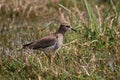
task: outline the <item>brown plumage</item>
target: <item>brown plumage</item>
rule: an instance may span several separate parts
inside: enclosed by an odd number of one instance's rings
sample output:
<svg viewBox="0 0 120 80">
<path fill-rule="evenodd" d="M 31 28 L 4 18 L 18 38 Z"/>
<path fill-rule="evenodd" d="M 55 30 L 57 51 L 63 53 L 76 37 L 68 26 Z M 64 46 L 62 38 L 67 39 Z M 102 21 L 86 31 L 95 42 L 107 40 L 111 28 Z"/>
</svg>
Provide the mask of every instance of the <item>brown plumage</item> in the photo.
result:
<svg viewBox="0 0 120 80">
<path fill-rule="evenodd" d="M 38 49 L 41 48 L 45 48 L 50 46 L 54 44 L 56 39 L 56 37 L 54 36 L 46 36 L 48 37 L 41 38 L 41 39 L 34 42 L 33 42 L 23 45 L 23 48 Z"/>
<path fill-rule="evenodd" d="M 72 28 L 68 25 L 64 24 L 60 25 L 60 27 L 57 32 L 56 32 L 53 34 L 42 38 L 36 41 L 23 45 L 24 50 L 25 49 L 28 48 L 33 49 L 37 49 L 41 50 L 45 52 L 54 52 L 59 48 L 61 47 L 63 43 L 63 39 L 64 35 L 65 34 L 67 30 L 71 30 L 76 31 L 76 30 Z"/>
</svg>

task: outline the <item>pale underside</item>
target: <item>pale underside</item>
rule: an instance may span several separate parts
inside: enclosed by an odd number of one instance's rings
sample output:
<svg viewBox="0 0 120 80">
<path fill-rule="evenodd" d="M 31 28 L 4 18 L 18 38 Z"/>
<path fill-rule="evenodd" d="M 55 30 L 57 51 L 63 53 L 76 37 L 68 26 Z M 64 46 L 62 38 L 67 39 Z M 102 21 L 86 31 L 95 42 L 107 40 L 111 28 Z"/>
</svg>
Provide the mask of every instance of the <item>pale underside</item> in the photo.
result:
<svg viewBox="0 0 120 80">
<path fill-rule="evenodd" d="M 55 35 L 58 37 L 56 38 L 55 39 L 55 43 L 51 46 L 45 48 L 41 48 L 39 49 L 46 53 L 54 53 L 58 51 L 61 47 L 63 43 L 63 36 L 60 34 Z"/>
<path fill-rule="evenodd" d="M 24 48 L 37 49 L 38 49 L 46 53 L 54 53 L 62 46 L 63 42 L 63 35 L 61 34 L 54 34 L 56 35 L 51 35 L 40 39 L 40 40 L 35 41 L 28 44 L 24 45 Z"/>
</svg>

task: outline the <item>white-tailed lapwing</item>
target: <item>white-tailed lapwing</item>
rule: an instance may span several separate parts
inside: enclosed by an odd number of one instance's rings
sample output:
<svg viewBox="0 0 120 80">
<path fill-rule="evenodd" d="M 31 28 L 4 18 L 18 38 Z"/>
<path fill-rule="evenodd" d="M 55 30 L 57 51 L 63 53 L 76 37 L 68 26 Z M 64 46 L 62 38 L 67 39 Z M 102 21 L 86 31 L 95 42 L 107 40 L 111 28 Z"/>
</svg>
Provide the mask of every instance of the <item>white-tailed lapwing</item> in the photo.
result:
<svg viewBox="0 0 120 80">
<path fill-rule="evenodd" d="M 76 30 L 71 27 L 69 27 L 71 26 L 65 23 L 63 24 L 61 24 L 59 29 L 57 30 L 59 31 L 57 31 L 53 34 L 42 38 L 36 41 L 23 45 L 23 48 L 36 49 L 44 51 L 46 53 L 56 52 L 62 45 L 63 43 L 63 39 L 65 34 L 68 30 L 72 30 L 76 32 Z"/>
</svg>

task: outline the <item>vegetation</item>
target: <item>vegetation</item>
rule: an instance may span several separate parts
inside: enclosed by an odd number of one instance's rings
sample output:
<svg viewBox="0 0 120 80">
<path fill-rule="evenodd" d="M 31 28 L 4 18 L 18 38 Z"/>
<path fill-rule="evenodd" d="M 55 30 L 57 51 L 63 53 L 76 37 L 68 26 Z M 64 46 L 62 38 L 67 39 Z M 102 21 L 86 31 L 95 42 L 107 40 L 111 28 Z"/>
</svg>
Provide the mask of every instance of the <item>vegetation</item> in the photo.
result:
<svg viewBox="0 0 120 80">
<path fill-rule="evenodd" d="M 51 79 L 60 80 L 119 80 L 120 78 L 120 40 L 120 2 L 119 0 L 63 0 L 0 0 L 0 80 L 53 80 Z M 65 46 L 56 53 L 57 54 L 53 65 L 49 65 L 46 55 L 42 51 L 25 50 L 21 49 L 22 44 L 24 44 L 38 39 L 49 34 L 54 32 L 58 28 L 61 21 L 66 21 L 70 23 L 76 30 L 77 28 L 77 33 L 71 32 L 67 32 L 64 40 Z"/>
</svg>

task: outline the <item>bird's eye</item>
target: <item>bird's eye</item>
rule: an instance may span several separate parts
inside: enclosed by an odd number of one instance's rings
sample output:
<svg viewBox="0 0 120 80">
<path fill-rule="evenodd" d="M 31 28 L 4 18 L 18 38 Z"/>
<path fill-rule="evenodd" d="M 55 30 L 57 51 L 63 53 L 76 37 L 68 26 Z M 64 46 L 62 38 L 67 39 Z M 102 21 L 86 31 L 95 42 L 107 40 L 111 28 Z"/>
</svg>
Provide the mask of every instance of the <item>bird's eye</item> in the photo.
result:
<svg viewBox="0 0 120 80">
<path fill-rule="evenodd" d="M 70 28 L 70 26 L 65 26 L 68 28 Z"/>
</svg>

